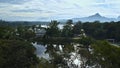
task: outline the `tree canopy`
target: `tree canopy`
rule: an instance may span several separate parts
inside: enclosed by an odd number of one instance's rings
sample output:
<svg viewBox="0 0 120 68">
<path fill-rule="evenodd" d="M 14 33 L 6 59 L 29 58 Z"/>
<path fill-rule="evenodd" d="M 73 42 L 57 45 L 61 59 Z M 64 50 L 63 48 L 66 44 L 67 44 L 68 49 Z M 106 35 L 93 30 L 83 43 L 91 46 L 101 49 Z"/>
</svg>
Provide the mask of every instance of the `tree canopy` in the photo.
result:
<svg viewBox="0 0 120 68">
<path fill-rule="evenodd" d="M 35 51 L 35 49 L 30 43 L 22 41 L 10 40 L 0 40 L 0 67 L 3 68 L 29 68 L 34 66 L 38 63 L 38 59 L 34 53 Z"/>
</svg>

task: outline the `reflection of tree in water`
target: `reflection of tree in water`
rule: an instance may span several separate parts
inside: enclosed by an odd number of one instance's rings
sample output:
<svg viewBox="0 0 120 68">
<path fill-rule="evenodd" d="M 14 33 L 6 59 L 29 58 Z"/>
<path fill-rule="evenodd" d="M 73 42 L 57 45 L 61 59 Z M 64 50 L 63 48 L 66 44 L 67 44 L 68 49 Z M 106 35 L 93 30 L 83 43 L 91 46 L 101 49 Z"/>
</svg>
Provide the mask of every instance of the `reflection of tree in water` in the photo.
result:
<svg viewBox="0 0 120 68">
<path fill-rule="evenodd" d="M 48 43 L 44 44 L 48 47 L 46 47 L 46 52 L 44 53 L 48 53 L 50 58 L 50 60 L 46 60 L 46 62 L 45 63 L 41 62 L 43 64 L 40 64 L 45 66 L 43 67 L 39 67 L 42 68 L 113 68 L 115 65 L 115 68 L 119 68 L 119 62 L 117 58 L 119 58 L 120 54 L 119 55 L 120 51 L 120 48 L 114 46 L 109 44 L 108 42 L 104 41 L 96 41 L 92 39 L 88 38 L 83 38 L 81 39 L 80 39 L 76 42 L 67 43 L 63 43 L 62 41 L 61 45 L 59 41 L 59 43 L 56 43 L 52 42 L 52 43 Z M 116 64 L 111 65 L 111 63 L 115 62 L 114 63 Z M 48 67 L 44 67 L 47 66 L 44 64 L 47 64 Z M 54 43 L 55 44 L 51 44 L 53 43 Z M 113 55 L 114 54 L 116 55 Z M 115 58 L 117 59 L 114 59 Z"/>
<path fill-rule="evenodd" d="M 45 44 L 47 45 L 45 53 L 48 53 L 50 58 L 49 63 L 53 65 L 53 68 L 57 68 L 55 67 L 60 68 L 58 67 L 67 68 L 81 68 L 79 67 L 83 68 L 87 66 L 86 63 L 86 62 L 90 61 L 88 60 L 90 57 L 90 53 L 87 48 L 83 47 L 82 48 L 82 44 L 70 43 L 66 43 L 61 45 L 59 44 Z"/>
<path fill-rule="evenodd" d="M 47 48 L 46 53 L 49 53 L 50 59 L 51 57 L 50 63 L 55 65 L 53 66 L 56 67 L 60 67 L 65 68 L 69 68 L 69 66 L 68 61 L 72 58 L 70 57 L 72 52 L 74 52 L 74 48 L 72 44 L 67 44 L 61 45 L 57 44 L 59 45 L 51 44 L 47 44 L 47 46 L 46 50 Z M 70 63 L 73 65 L 75 64 Z"/>
<path fill-rule="evenodd" d="M 45 40 L 45 42 L 43 42 L 46 47 L 46 49 L 45 53 L 49 54 L 50 60 L 48 60 L 49 62 L 49 64 L 53 65 L 53 68 L 60 68 L 58 67 L 67 68 L 81 68 L 79 67 L 84 68 L 85 66 L 87 61 L 88 61 L 90 53 L 88 49 L 90 44 L 91 43 L 89 38 L 85 38 L 80 40 L 80 39 L 75 42 L 71 39 L 67 38 L 68 39 L 64 38 L 58 38 L 60 39 L 52 38 L 47 38 L 49 39 Z"/>
</svg>

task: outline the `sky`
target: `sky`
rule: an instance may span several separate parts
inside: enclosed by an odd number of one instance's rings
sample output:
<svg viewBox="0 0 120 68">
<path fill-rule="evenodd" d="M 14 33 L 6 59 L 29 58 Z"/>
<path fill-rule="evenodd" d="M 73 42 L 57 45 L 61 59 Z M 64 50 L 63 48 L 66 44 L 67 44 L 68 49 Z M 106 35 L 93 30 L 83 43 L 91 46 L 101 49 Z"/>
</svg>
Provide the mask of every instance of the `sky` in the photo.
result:
<svg viewBox="0 0 120 68">
<path fill-rule="evenodd" d="M 103 16 L 111 18 L 117 18 L 120 14 L 120 0 L 0 0 L 0 19 L 4 20 L 13 21 L 36 21 L 53 20 L 64 19 L 77 18 L 84 17 L 92 15 L 96 13 L 100 13 Z"/>
</svg>

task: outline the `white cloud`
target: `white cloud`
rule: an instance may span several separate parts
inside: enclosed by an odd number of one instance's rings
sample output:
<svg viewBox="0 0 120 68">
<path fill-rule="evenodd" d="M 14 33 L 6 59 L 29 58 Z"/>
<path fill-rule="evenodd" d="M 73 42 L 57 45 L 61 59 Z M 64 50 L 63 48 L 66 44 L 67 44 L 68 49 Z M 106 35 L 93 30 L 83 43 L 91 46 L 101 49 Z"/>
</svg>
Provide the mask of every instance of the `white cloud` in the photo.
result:
<svg viewBox="0 0 120 68">
<path fill-rule="evenodd" d="M 47 19 L 64 18 L 81 17 L 88 16 L 98 12 L 102 14 L 103 15 L 111 17 L 117 17 L 120 13 L 120 0 L 30 0 L 28 1 L 26 0 L 27 2 L 20 4 L 14 4 L 4 3 L 0 3 L 0 15 L 3 15 L 0 17 L 13 17 L 17 16 L 15 17 L 21 17 L 19 18 L 25 17 L 27 18 L 32 17 L 34 21 L 35 20 L 45 18 L 45 19 L 49 18 Z M 16 10 L 20 12 L 14 12 L 12 11 L 17 11 Z"/>
</svg>

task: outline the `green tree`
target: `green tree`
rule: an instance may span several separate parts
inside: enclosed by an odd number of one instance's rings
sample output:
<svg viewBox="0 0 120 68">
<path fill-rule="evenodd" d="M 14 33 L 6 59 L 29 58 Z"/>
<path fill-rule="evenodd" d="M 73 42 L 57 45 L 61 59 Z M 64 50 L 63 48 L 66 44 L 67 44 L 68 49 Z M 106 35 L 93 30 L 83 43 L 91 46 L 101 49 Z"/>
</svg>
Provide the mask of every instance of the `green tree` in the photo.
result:
<svg viewBox="0 0 120 68">
<path fill-rule="evenodd" d="M 20 38 L 18 39 L 25 40 L 30 40 L 35 37 L 35 35 L 34 31 L 30 30 L 28 30 L 30 29 L 24 26 L 20 26 L 15 29 L 18 30 L 14 33 L 19 35 L 16 35 Z"/>
<path fill-rule="evenodd" d="M 0 40 L 0 67 L 3 68 L 29 68 L 35 66 L 36 66 L 37 62 L 38 64 L 38 59 L 34 53 L 35 49 L 32 45 L 27 42 L 22 41 L 8 40 Z"/>
<path fill-rule="evenodd" d="M 68 20 L 62 31 L 62 36 L 65 37 L 73 37 L 73 31 L 72 20 Z"/>
<path fill-rule="evenodd" d="M 97 63 L 101 65 L 102 68 L 119 68 L 120 66 L 120 61 L 117 59 L 120 58 L 120 48 L 110 44 L 108 42 L 104 41 L 98 41 L 94 44 L 92 44 L 94 58 Z"/>
<path fill-rule="evenodd" d="M 60 31 L 58 27 L 59 22 L 58 22 L 54 20 L 55 21 L 51 21 L 50 25 L 49 23 L 49 29 L 48 27 L 46 35 L 50 37 L 59 37 L 60 35 Z"/>
<path fill-rule="evenodd" d="M 76 34 L 80 34 L 80 32 L 82 28 L 82 23 L 83 22 L 79 21 L 74 25 L 73 29 L 73 33 Z"/>
</svg>

